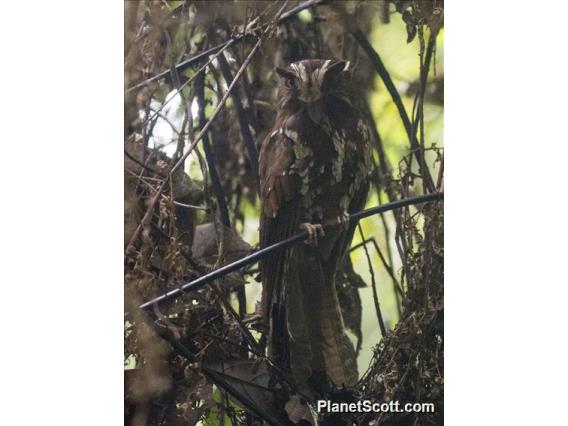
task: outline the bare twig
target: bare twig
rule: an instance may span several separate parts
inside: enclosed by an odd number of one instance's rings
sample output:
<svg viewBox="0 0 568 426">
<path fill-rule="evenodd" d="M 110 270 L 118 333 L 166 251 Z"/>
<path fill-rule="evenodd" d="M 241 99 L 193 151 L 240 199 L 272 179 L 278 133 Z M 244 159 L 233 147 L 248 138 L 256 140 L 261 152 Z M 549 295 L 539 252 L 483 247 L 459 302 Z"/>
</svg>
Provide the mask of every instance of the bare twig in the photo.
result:
<svg viewBox="0 0 568 426">
<path fill-rule="evenodd" d="M 210 63 L 227 48 L 232 44 L 228 43 L 227 46 L 222 49 L 209 59 L 209 61 L 205 64 L 181 85 L 176 89 L 176 94 L 179 93 L 188 85 L 209 66 Z M 141 126 L 143 127 L 149 122 L 158 116 L 159 112 L 176 96 L 172 95 L 161 104 L 159 108 L 155 111 L 154 115 L 146 117 Z M 131 133 L 127 138 L 125 142 L 128 142 L 135 133 Z"/>
<path fill-rule="evenodd" d="M 178 72 L 182 72 L 194 64 L 212 55 L 217 53 L 221 50 L 227 49 L 231 43 L 238 41 L 235 39 L 231 39 L 200 53 L 186 60 L 181 62 L 174 67 Z M 126 93 L 140 88 L 148 84 L 162 79 L 170 75 L 172 69 L 168 69 L 156 75 L 134 85 L 127 89 L 126 88 Z"/>
<path fill-rule="evenodd" d="M 173 67 L 180 73 L 196 63 L 227 48 L 231 45 L 239 43 L 246 39 L 247 34 L 241 34 L 230 39 L 179 63 Z M 328 0 L 309 0 L 304 2 L 284 13 L 277 19 L 277 24 L 282 24 L 300 12 L 313 6 L 324 4 Z M 171 68 L 134 85 L 127 89 L 126 88 L 126 93 L 140 88 L 152 82 L 164 79 L 171 74 Z"/>
<path fill-rule="evenodd" d="M 362 247 L 366 246 L 366 244 L 371 243 L 374 247 L 385 269 L 394 282 L 394 290 L 395 294 L 402 296 L 403 292 L 400 286 L 392 268 L 385 258 L 375 238 L 371 237 L 352 247 L 351 247 L 350 251 L 354 251 Z"/>
<path fill-rule="evenodd" d="M 227 228 L 231 227 L 227 204 L 227 199 L 222 186 L 220 180 L 216 167 L 216 163 L 213 154 L 208 135 L 204 134 L 202 141 L 206 159 L 211 177 L 212 186 L 218 202 L 220 222 Z M 204 75 L 201 75 L 196 81 L 196 90 L 199 108 L 199 119 L 201 127 L 205 126 L 206 121 L 205 112 L 204 79 Z M 239 315 L 242 320 L 246 314 L 246 293 L 244 287 L 240 286 L 236 290 L 239 309 Z M 220 63 L 225 60 L 222 51 L 218 58 Z M 233 78 L 226 80 L 229 85 Z M 236 88 L 232 93 L 237 93 Z M 233 102 L 235 102 L 235 96 L 233 96 Z"/>
<path fill-rule="evenodd" d="M 202 139 L 202 143 L 209 172 L 211 179 L 211 184 L 217 200 L 219 216 L 221 223 L 228 228 L 231 226 L 229 216 L 226 197 L 220 181 L 220 178 L 215 165 L 215 161 L 209 139 L 208 133 L 204 133 Z M 205 114 L 206 103 L 204 93 L 204 76 L 202 73 L 196 80 L 195 84 L 198 108 L 198 113 L 199 125 L 201 128 L 205 127 L 207 120 Z"/>
<path fill-rule="evenodd" d="M 411 153 L 413 153 L 420 164 L 426 164 L 425 160 L 424 107 L 424 102 L 426 91 L 427 77 L 435 45 L 435 38 L 430 37 L 426 51 L 426 55 L 424 55 L 424 44 L 423 29 L 419 29 L 420 51 L 419 86 L 414 99 L 412 111 L 412 135 L 413 139 L 411 143 L 412 148 Z M 429 168 L 425 167 L 426 174 L 421 170 L 421 178 L 424 192 L 434 192 L 435 188 Z M 418 138 L 418 132 L 420 132 L 420 138 Z"/>
<path fill-rule="evenodd" d="M 210 210 L 206 207 L 194 205 L 187 204 L 175 201 L 174 200 L 174 205 L 185 208 L 189 209 L 200 210 L 207 212 Z"/>
<path fill-rule="evenodd" d="M 232 98 L 239 123 L 240 129 L 244 144 L 247 151 L 252 170 L 252 174 L 256 177 L 258 183 L 258 153 L 249 126 L 249 122 L 246 115 L 237 89 L 232 92 Z M 228 85 L 231 80 L 233 80 L 232 73 L 224 55 L 225 54 L 221 54 L 218 59 L 219 65 L 224 78 Z"/>
<path fill-rule="evenodd" d="M 374 66 L 377 72 L 383 81 L 397 108 L 407 134 L 411 147 L 414 151 L 420 170 L 422 176 L 431 191 L 433 190 L 433 185 L 430 185 L 432 179 L 428 168 L 425 162 L 424 156 L 416 137 L 416 128 L 411 122 L 403 103 L 401 97 L 392 80 L 379 54 L 372 46 L 363 32 L 359 29 L 355 29 L 351 31 L 353 36 L 367 54 Z M 429 60 L 427 65 L 429 66 Z"/>
<path fill-rule="evenodd" d="M 160 172 L 145 164 L 141 162 L 133 156 L 125 149 L 124 154 L 131 160 L 141 167 L 141 168 L 151 172 L 157 175 L 161 175 L 161 172 Z"/>
<path fill-rule="evenodd" d="M 377 72 L 383 81 L 398 110 L 409 140 L 412 140 L 412 128 L 410 120 L 398 91 L 394 85 L 389 73 L 385 67 L 383 62 L 379 54 L 372 46 L 363 32 L 359 29 L 355 29 L 351 32 L 353 36 L 370 58 Z"/>
<path fill-rule="evenodd" d="M 394 264 L 392 249 L 389 243 L 391 240 L 391 231 L 387 224 L 386 218 L 384 214 L 381 214 L 380 217 L 384 232 L 386 250 L 389 268 L 387 268 L 392 280 L 397 307 L 397 312 L 400 320 L 402 313 L 402 302 L 403 292 L 401 286 L 396 278 L 393 270 Z M 374 245 L 384 265 L 387 264 L 375 240 Z M 382 204 L 382 195 L 380 191 L 378 191 L 379 204 Z M 398 215 L 394 214 L 395 221 L 398 221 Z"/>
<path fill-rule="evenodd" d="M 363 105 L 365 113 L 369 122 L 369 126 L 371 131 L 371 136 L 374 141 L 378 153 L 379 163 L 377 170 L 375 184 L 379 200 L 379 204 L 383 204 L 382 197 L 382 189 L 384 189 L 390 201 L 396 200 L 396 195 L 393 189 L 391 177 L 392 171 L 392 167 L 384 151 L 383 143 L 377 128 L 377 126 L 367 101 Z M 393 257 L 391 248 L 388 243 L 391 234 L 384 214 L 380 214 L 380 217 L 385 235 L 386 245 L 386 249 L 388 260 L 388 265 L 393 265 Z M 400 296 L 397 290 L 400 290 L 400 286 L 391 269 L 387 267 L 387 263 L 383 262 L 389 272 L 393 282 L 393 287 L 395 290 L 395 296 L 398 314 L 400 319 L 402 313 L 401 302 L 402 290 Z M 395 213 L 394 217 L 397 224 L 399 220 L 399 215 Z M 379 255 L 382 259 L 382 254 L 379 250 Z M 379 248 L 377 243 L 376 248 Z"/>
<path fill-rule="evenodd" d="M 377 317 L 382 336 L 386 336 L 386 330 L 382 316 L 379 301 L 376 285 L 374 270 L 367 247 L 364 243 L 363 247 L 367 260 L 371 277 L 371 283 L 373 298 L 374 303 Z M 358 230 L 362 240 L 365 241 L 365 237 L 360 223 L 358 223 Z"/>
<path fill-rule="evenodd" d="M 260 352 L 260 348 L 258 342 L 254 338 L 246 326 L 242 321 L 242 317 L 237 314 L 231 305 L 221 293 L 220 289 L 215 286 L 211 286 L 219 297 L 224 306 L 227 311 L 236 322 L 240 331 L 247 342 L 250 348 L 256 352 Z M 243 351 L 245 352 L 240 354 L 246 356 L 247 351 Z"/>
<path fill-rule="evenodd" d="M 171 177 L 184 163 L 186 159 L 195 148 L 209 129 L 215 119 L 225 104 L 231 92 L 249 64 L 253 57 L 260 47 L 263 40 L 261 36 L 241 66 L 231 84 L 222 98 L 217 105 L 208 122 L 203 127 L 182 157 L 174 164 L 165 180 L 160 186 L 156 194 L 151 200 L 144 216 L 132 236 L 127 246 L 126 251 L 131 250 L 134 242 L 138 237 L 144 226 L 150 221 L 153 210 L 161 194 L 166 187 L 168 181 Z"/>
</svg>

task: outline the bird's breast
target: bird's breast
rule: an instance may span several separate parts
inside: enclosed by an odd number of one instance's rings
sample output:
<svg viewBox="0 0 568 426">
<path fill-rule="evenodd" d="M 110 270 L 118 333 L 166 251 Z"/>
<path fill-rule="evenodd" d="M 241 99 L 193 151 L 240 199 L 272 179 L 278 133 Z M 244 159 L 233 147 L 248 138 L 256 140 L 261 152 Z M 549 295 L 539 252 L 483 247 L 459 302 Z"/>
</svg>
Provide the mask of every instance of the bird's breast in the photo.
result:
<svg viewBox="0 0 568 426">
<path fill-rule="evenodd" d="M 352 198 L 366 181 L 369 175 L 371 163 L 370 154 L 364 123 L 349 127 L 337 127 L 327 120 L 322 123 L 320 131 L 308 138 L 299 138 L 294 147 L 294 151 L 296 159 L 293 166 L 293 172 L 297 174 L 301 183 L 300 193 L 303 197 L 303 207 L 306 213 L 306 220 L 314 222 L 325 222 L 347 212 Z M 298 143 L 305 140 L 310 143 Z"/>
</svg>

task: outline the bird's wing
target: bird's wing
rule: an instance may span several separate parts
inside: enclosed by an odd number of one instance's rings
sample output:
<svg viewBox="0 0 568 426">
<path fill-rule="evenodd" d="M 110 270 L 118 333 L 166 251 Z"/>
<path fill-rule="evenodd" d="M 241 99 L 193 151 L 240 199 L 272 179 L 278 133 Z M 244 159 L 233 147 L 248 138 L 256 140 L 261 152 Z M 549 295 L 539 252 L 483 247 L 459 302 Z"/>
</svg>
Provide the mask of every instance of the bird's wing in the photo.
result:
<svg viewBox="0 0 568 426">
<path fill-rule="evenodd" d="M 274 131 L 265 140 L 261 149 L 260 158 L 261 205 L 260 230 L 260 238 L 261 246 L 265 247 L 287 238 L 298 232 L 301 212 L 299 208 L 300 198 L 299 190 L 300 184 L 298 175 L 290 173 L 290 168 L 294 161 L 295 157 L 293 148 L 294 142 L 282 132 Z M 286 254 L 285 249 L 270 254 L 261 261 L 261 272 L 263 289 L 262 296 L 262 312 L 266 321 L 270 316 L 270 312 L 273 305 L 278 302 L 281 292 Z"/>
<path fill-rule="evenodd" d="M 369 129 L 363 120 L 359 120 L 360 125 L 357 125 L 356 130 L 350 135 L 358 148 L 356 152 L 356 157 L 345 161 L 350 162 L 350 168 L 354 174 L 349 178 L 360 183 L 351 195 L 347 213 L 353 214 L 364 209 L 366 202 L 370 186 L 370 173 L 372 169 Z M 333 250 L 331 257 L 335 263 L 341 262 L 351 243 L 358 221 L 351 221 L 347 229 L 341 233 Z"/>
</svg>

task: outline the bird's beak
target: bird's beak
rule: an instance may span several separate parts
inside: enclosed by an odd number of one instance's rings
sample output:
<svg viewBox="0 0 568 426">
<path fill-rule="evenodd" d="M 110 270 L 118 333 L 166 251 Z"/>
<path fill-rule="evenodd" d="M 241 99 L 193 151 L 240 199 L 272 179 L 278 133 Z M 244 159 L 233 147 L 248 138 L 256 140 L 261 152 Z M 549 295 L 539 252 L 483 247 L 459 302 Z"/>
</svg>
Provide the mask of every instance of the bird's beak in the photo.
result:
<svg viewBox="0 0 568 426">
<path fill-rule="evenodd" d="M 323 99 L 321 98 L 317 100 L 306 104 L 307 111 L 309 116 L 311 120 L 317 124 L 319 124 L 323 116 L 324 112 L 324 108 Z"/>
</svg>

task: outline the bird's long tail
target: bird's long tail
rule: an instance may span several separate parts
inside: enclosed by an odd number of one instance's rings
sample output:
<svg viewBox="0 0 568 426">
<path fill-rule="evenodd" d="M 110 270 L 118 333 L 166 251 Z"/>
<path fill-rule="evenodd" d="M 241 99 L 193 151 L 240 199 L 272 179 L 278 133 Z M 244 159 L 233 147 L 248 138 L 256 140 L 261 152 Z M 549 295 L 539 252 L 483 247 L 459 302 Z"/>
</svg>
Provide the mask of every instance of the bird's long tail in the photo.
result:
<svg viewBox="0 0 568 426">
<path fill-rule="evenodd" d="M 336 386 L 354 386 L 358 379 L 355 349 L 346 333 L 334 282 L 335 270 L 334 265 L 326 264 L 310 246 L 303 244 L 293 247 L 286 273 L 286 313 L 289 344 L 290 366 L 296 380 L 300 384 L 307 381 L 313 373 L 327 375 Z"/>
</svg>

